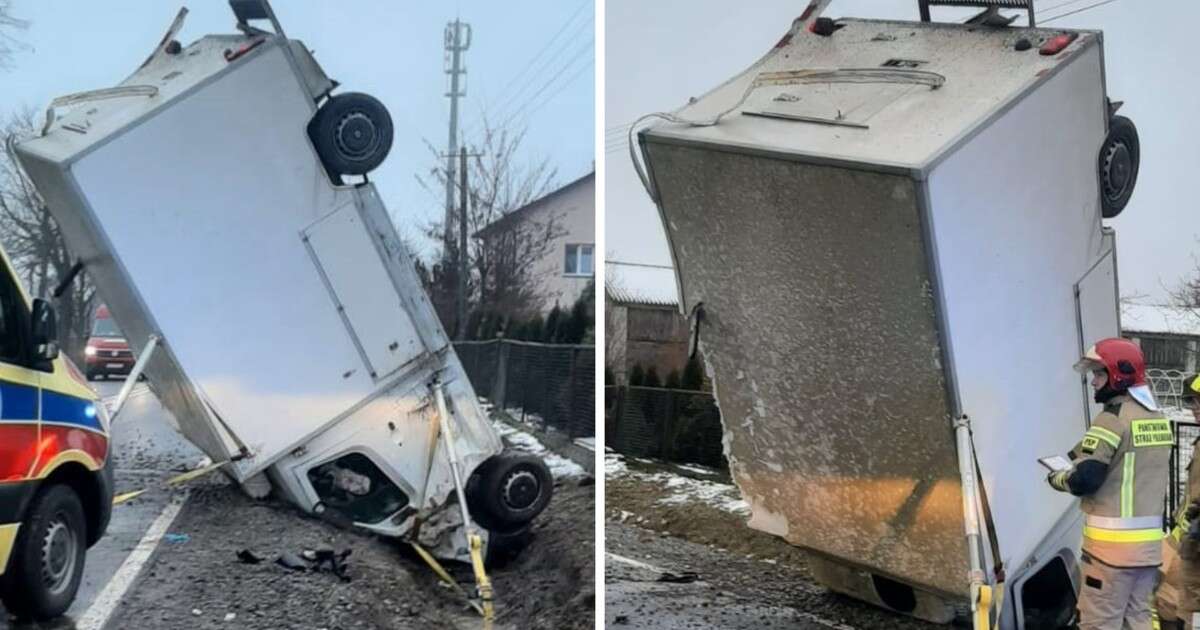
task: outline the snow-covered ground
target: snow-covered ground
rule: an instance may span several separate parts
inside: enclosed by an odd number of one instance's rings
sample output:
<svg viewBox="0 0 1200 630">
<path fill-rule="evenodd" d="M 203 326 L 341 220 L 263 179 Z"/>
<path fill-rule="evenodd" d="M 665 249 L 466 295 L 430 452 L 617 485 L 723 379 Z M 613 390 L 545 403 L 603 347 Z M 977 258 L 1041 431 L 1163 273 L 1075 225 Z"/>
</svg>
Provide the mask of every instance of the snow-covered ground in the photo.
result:
<svg viewBox="0 0 1200 630">
<path fill-rule="evenodd" d="M 698 479 L 668 471 L 650 473 L 630 469 L 622 455 L 606 449 L 605 458 L 605 478 L 627 477 L 657 485 L 665 489 L 665 496 L 657 501 L 661 504 L 672 505 L 695 503 L 706 504 L 739 516 L 749 516 L 749 508 L 734 485 L 730 484 Z M 718 472 L 698 466 L 674 464 L 634 459 L 642 462 L 674 467 L 690 473 L 717 476 Z"/>
</svg>

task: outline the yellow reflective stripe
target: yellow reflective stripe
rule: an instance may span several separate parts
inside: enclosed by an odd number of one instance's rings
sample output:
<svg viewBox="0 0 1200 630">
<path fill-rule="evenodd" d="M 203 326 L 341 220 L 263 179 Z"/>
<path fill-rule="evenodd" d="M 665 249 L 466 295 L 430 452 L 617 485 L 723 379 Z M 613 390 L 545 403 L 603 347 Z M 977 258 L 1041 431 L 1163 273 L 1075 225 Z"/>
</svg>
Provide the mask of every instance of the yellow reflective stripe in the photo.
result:
<svg viewBox="0 0 1200 630">
<path fill-rule="evenodd" d="M 1135 453 L 1131 451 L 1125 454 L 1121 488 L 1121 517 L 1128 518 L 1133 516 L 1134 492 Z"/>
<path fill-rule="evenodd" d="M 0 575 L 3 575 L 13 549 L 20 524 L 6 524 L 0 526 Z"/>
<path fill-rule="evenodd" d="M 1189 387 L 1193 392 L 1200 393 L 1200 374 L 1194 379 L 1193 379 L 1189 386 Z"/>
<path fill-rule="evenodd" d="M 1093 540 L 1104 542 L 1131 543 L 1150 542 L 1161 541 L 1164 535 L 1161 529 L 1157 528 L 1134 530 L 1111 530 L 1085 526 L 1084 531 L 1084 536 Z"/>
<path fill-rule="evenodd" d="M 1117 448 L 1120 443 L 1120 436 L 1113 432 L 1098 426 L 1093 426 L 1084 434 L 1094 436 L 1110 444 L 1113 448 Z"/>
</svg>

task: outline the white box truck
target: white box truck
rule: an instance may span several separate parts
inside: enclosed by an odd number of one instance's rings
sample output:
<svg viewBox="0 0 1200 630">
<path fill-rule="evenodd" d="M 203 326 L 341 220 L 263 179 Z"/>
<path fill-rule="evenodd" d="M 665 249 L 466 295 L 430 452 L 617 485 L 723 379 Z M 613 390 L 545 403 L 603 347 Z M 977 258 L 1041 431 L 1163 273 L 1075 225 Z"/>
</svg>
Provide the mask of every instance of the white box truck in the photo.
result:
<svg viewBox="0 0 1200 630">
<path fill-rule="evenodd" d="M 14 146 L 17 158 L 125 333 L 153 390 L 185 436 L 246 487 L 263 491 L 267 482 L 301 508 L 385 535 L 420 540 L 440 557 L 467 558 L 459 489 L 462 485 L 475 522 L 494 534 L 518 534 L 546 506 L 553 488 L 549 472 L 539 459 L 501 457 L 502 446 L 419 282 L 411 260 L 367 174 L 384 159 L 392 142 L 391 119 L 378 100 L 357 93 L 330 94 L 335 87 L 300 41 L 286 38 L 267 2 L 231 0 L 241 34 L 206 36 L 185 47 L 175 40 L 185 9 L 149 58 L 119 86 L 55 99 L 41 134 Z M 271 32 L 250 25 L 264 19 L 273 23 Z"/>
<path fill-rule="evenodd" d="M 1102 33 L 1021 27 L 825 18 L 810 10 L 752 67 L 637 133 L 631 153 L 659 210 L 675 265 L 682 311 L 697 320 L 699 340 L 719 400 L 731 473 L 752 510 L 749 525 L 809 550 L 815 577 L 835 590 L 899 611 L 946 623 L 973 603 L 1003 628 L 1058 627 L 1074 609 L 1082 518 L 1074 498 L 1050 489 L 1038 457 L 1065 452 L 1080 438 L 1099 409 L 1073 365 L 1088 344 L 1120 331 L 1114 233 L 1101 222 L 1124 207 L 1136 180 L 1137 136 L 1131 122 L 1117 115 L 1106 95 Z M 980 601 L 986 592 L 1004 603 L 998 609 Z"/>
</svg>

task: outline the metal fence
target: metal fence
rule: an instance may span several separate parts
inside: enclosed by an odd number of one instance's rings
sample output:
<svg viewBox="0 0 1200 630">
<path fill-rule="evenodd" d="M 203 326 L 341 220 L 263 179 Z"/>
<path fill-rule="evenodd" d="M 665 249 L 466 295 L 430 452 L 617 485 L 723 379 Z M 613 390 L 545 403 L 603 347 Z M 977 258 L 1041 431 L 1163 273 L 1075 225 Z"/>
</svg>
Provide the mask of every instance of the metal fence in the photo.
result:
<svg viewBox="0 0 1200 630">
<path fill-rule="evenodd" d="M 573 438 L 595 435 L 595 355 L 593 346 L 553 344 L 498 339 L 486 341 L 455 341 L 455 349 L 477 393 L 488 398 L 497 407 L 518 413 L 523 421 L 538 418 L 547 425 L 564 432 Z"/>
<path fill-rule="evenodd" d="M 705 392 L 671 389 L 627 386 L 607 386 L 605 390 L 606 445 L 623 454 L 636 457 L 649 457 L 682 463 L 693 463 L 719 468 L 726 468 L 722 445 L 722 430 L 719 411 L 712 396 Z"/>
</svg>

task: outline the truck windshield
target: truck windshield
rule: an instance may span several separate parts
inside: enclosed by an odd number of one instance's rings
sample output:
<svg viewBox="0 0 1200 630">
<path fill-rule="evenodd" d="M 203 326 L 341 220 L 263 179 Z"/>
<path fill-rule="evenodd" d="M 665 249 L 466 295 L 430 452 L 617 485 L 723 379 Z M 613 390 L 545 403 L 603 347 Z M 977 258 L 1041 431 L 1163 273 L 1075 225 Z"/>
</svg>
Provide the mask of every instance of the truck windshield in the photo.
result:
<svg viewBox="0 0 1200 630">
<path fill-rule="evenodd" d="M 91 335 L 94 337 L 100 337 L 117 338 L 124 336 L 116 325 L 114 320 L 110 318 L 96 319 L 94 323 Z"/>
</svg>

